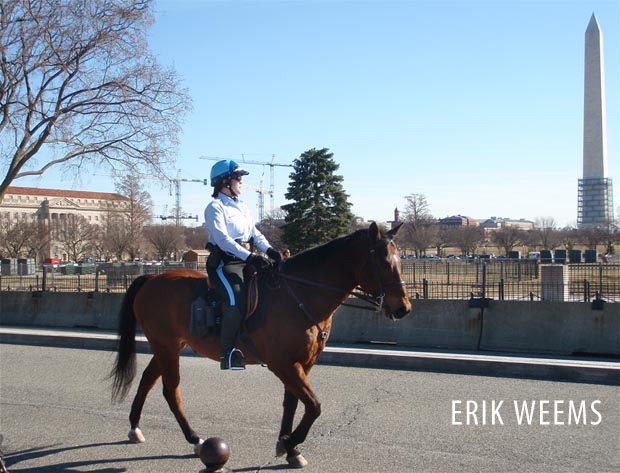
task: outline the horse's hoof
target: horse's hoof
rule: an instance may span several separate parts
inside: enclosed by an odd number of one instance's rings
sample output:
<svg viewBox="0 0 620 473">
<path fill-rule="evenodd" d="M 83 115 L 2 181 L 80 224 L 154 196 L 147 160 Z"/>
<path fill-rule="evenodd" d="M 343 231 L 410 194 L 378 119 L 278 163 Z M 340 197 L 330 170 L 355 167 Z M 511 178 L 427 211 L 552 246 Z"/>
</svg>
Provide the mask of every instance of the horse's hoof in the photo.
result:
<svg viewBox="0 0 620 473">
<path fill-rule="evenodd" d="M 298 453 L 287 457 L 286 459 L 290 467 L 295 468 L 303 468 L 307 466 L 308 464 L 307 460 L 304 458 L 302 454 Z"/>
<path fill-rule="evenodd" d="M 280 457 L 284 456 L 287 452 L 286 448 L 284 444 L 283 439 L 279 439 L 276 445 L 276 457 Z"/>
<path fill-rule="evenodd" d="M 199 438 L 198 442 L 194 445 L 194 453 L 199 456 L 200 454 L 201 447 L 204 442 L 204 440 L 200 438 Z"/>
<path fill-rule="evenodd" d="M 128 434 L 128 437 L 131 443 L 143 443 L 145 442 L 145 438 L 140 429 L 138 428 L 134 428 L 136 429 L 131 429 Z"/>
</svg>

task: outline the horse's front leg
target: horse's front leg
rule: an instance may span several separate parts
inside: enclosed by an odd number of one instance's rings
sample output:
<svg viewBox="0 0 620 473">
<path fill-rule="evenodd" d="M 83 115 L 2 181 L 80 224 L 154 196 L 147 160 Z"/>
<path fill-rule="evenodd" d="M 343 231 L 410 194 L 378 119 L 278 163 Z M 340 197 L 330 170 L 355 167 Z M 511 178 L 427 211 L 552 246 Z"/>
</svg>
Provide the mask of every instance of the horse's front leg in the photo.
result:
<svg viewBox="0 0 620 473">
<path fill-rule="evenodd" d="M 287 412 L 287 396 L 292 396 L 303 403 L 305 408 L 304 414 L 299 424 L 292 433 L 283 435 L 279 438 L 276 449 L 276 454 L 279 456 L 286 454 L 286 459 L 290 466 L 298 468 L 305 467 L 308 463 L 296 447 L 304 442 L 312 425 L 321 413 L 321 404 L 311 388 L 307 379 L 307 374 L 299 363 L 281 372 L 276 374 L 282 380 L 285 385 L 285 410 L 282 422 L 282 433 L 288 428 L 292 428 L 294 409 L 289 408 L 291 412 Z M 297 402 L 289 399 L 289 406 L 296 407 Z M 292 427 L 288 427 L 289 422 Z"/>
<path fill-rule="evenodd" d="M 285 389 L 283 405 L 283 413 L 280 432 L 278 438 L 287 437 L 292 433 L 294 417 L 298 404 L 298 400 L 289 390 Z M 287 452 L 285 451 L 278 452 L 278 456 L 284 455 Z"/>
</svg>

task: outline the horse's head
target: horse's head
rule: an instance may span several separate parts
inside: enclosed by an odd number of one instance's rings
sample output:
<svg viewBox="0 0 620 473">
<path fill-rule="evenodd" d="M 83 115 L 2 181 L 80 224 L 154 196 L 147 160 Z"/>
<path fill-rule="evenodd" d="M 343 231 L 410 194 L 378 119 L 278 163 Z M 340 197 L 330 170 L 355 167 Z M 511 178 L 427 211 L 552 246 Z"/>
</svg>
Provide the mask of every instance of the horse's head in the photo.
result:
<svg viewBox="0 0 620 473">
<path fill-rule="evenodd" d="M 384 314 L 389 317 L 399 319 L 407 315 L 411 309 L 411 304 L 401 274 L 401 261 L 398 249 L 393 240 L 401 225 L 399 225 L 385 233 L 373 221 L 368 230 L 369 242 L 368 257 L 362 267 L 360 272 L 357 276 L 358 283 L 362 290 L 381 301 Z"/>
</svg>

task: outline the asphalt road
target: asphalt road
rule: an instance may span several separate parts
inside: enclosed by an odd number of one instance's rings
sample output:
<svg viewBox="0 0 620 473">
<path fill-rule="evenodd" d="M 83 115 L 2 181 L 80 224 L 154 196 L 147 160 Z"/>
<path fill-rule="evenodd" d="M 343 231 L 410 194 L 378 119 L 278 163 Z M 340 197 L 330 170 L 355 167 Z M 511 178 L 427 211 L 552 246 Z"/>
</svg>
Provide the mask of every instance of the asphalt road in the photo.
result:
<svg viewBox="0 0 620 473">
<path fill-rule="evenodd" d="M 314 368 L 310 379 L 322 402 L 323 412 L 301 448 L 308 462 L 307 473 L 424 472 L 620 472 L 620 387 L 614 386 L 345 367 L 320 365 Z M 191 452 L 157 387 L 147 400 L 141 425 L 148 442 L 137 446 L 126 442 L 130 399 L 118 405 L 111 405 L 109 385 L 104 379 L 112 364 L 113 352 L 0 344 L 0 432 L 5 436 L 2 448 L 9 472 L 198 472 L 203 466 Z M 254 366 L 243 372 L 220 372 L 216 363 L 195 357 L 182 357 L 182 384 L 185 406 L 194 428 L 205 437 L 218 436 L 227 440 L 232 452 L 227 466 L 238 472 L 286 470 L 285 462 L 274 455 L 281 413 L 282 385 L 267 369 Z M 528 421 L 514 409 L 525 401 L 544 406 Z M 479 403 L 475 416 L 466 414 L 467 400 Z M 140 370 L 147 364 L 148 355 L 139 355 Z M 494 400 L 497 415 L 491 415 Z M 486 416 L 481 415 L 484 401 Z"/>
</svg>

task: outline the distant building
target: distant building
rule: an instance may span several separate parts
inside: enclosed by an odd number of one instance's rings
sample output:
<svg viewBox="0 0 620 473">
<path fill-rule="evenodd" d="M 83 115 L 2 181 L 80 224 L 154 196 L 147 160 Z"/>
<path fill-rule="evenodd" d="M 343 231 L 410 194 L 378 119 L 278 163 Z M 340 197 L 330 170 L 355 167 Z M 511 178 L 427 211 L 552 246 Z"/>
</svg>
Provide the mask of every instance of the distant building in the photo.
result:
<svg viewBox="0 0 620 473">
<path fill-rule="evenodd" d="M 183 262 L 192 262 L 200 264 L 205 264 L 206 260 L 210 253 L 208 250 L 192 250 L 185 252 L 182 258 Z"/>
<path fill-rule="evenodd" d="M 90 223 L 96 225 L 102 224 L 110 212 L 119 212 L 124 210 L 130 199 L 118 194 L 110 193 L 22 187 L 9 187 L 0 206 L 0 217 L 2 225 L 13 224 L 23 221 L 39 221 L 45 224 L 50 236 L 50 245 L 38 257 L 42 259 L 51 257 L 66 260 L 67 256 L 64 252 L 60 243 L 54 238 L 55 234 L 52 230 L 61 226 L 71 216 L 80 216 Z"/>
<path fill-rule="evenodd" d="M 353 221 L 353 225 L 360 226 L 365 224 L 365 220 L 363 217 L 359 216 L 354 216 Z"/>
<path fill-rule="evenodd" d="M 399 224 L 402 223 L 400 219 L 400 213 L 397 207 L 394 210 L 394 219 L 391 221 L 386 222 L 390 225 L 390 228 L 394 228 L 395 227 Z"/>
<path fill-rule="evenodd" d="M 496 217 L 494 216 L 486 220 L 480 221 L 480 227 L 486 231 L 484 232 L 492 231 L 496 230 L 500 228 L 511 227 L 515 227 L 525 231 L 535 229 L 535 223 L 531 221 L 523 219 L 515 220 L 515 219 Z"/>
<path fill-rule="evenodd" d="M 441 227 L 448 228 L 457 228 L 467 226 L 477 226 L 479 225 L 478 221 L 470 217 L 459 215 L 455 215 L 457 216 L 452 216 L 441 219 L 439 219 L 438 223 Z"/>
</svg>

